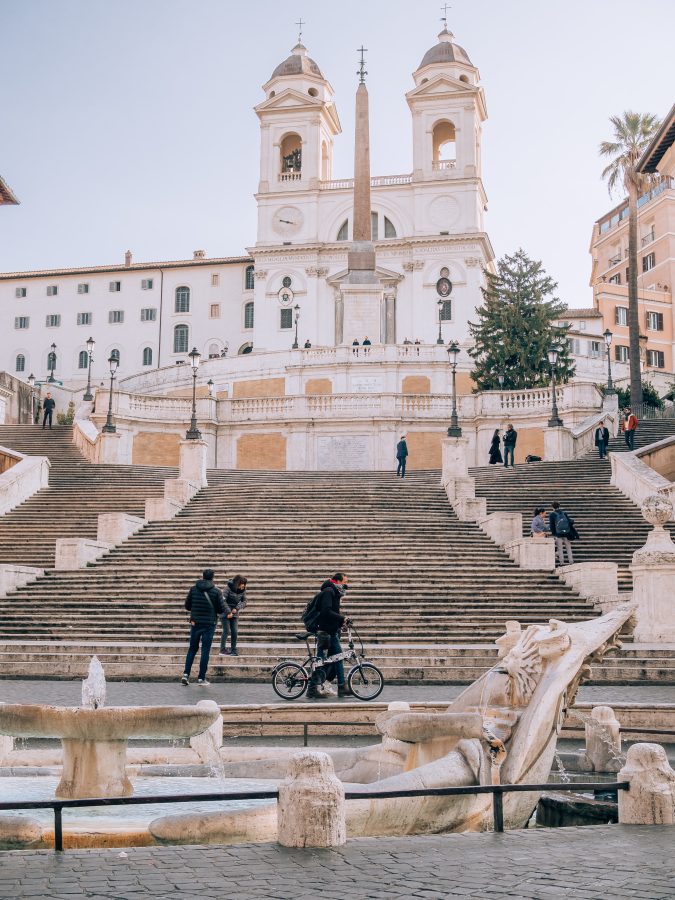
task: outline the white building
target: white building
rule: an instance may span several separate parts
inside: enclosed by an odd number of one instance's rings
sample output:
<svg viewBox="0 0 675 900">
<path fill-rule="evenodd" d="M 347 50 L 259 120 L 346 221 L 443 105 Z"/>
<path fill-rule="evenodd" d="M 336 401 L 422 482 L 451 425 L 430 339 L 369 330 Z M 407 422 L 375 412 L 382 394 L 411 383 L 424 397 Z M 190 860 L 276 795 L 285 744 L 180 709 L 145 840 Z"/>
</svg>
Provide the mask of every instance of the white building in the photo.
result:
<svg viewBox="0 0 675 900">
<path fill-rule="evenodd" d="M 72 386 L 85 384 L 87 373 L 86 338 L 95 338 L 93 384 L 106 377 L 108 355 L 117 351 L 122 377 L 186 361 L 186 352 L 195 345 L 205 357 L 287 350 L 294 340 L 297 310 L 300 345 L 307 340 L 315 347 L 336 345 L 336 299 L 346 273 L 347 243 L 351 236 L 352 180 L 333 180 L 333 145 L 341 130 L 331 85 L 300 43 L 263 86 L 264 98 L 255 110 L 260 120 L 261 142 L 257 240 L 244 257 L 208 259 L 201 250 L 186 261 L 135 263 L 128 252 L 123 265 L 0 274 L 0 328 L 12 338 L 3 342 L 0 367 L 21 378 L 33 372 L 39 380 L 46 378 L 51 344 L 56 344 L 56 378 Z M 479 72 L 446 29 L 413 74 L 414 84 L 406 95 L 412 116 L 413 172 L 372 178 L 372 222 L 377 254 L 377 274 L 383 285 L 380 334 L 367 335 L 374 343 L 437 342 L 440 316 L 443 338 L 468 343 L 468 322 L 481 299 L 482 270 L 492 264 L 493 252 L 483 226 L 486 197 L 481 178 L 481 126 L 487 115 Z M 440 299 L 436 283 L 443 276 L 452 282 L 452 294 Z M 364 340 L 365 334 L 343 334 L 343 344 Z"/>
</svg>

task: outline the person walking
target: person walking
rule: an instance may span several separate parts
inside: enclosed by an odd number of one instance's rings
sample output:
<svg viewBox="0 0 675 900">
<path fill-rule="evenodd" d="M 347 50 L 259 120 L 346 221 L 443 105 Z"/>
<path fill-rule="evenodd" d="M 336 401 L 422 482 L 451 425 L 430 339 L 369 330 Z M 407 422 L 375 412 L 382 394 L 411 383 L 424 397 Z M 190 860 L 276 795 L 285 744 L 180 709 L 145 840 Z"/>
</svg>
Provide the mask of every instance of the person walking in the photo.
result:
<svg viewBox="0 0 675 900">
<path fill-rule="evenodd" d="M 567 556 L 568 565 L 574 564 L 571 542 L 571 540 L 576 534 L 574 527 L 574 521 L 561 506 L 558 501 L 552 503 L 552 511 L 549 516 L 549 525 L 550 531 L 555 540 L 556 556 L 556 561 L 558 566 L 565 566 L 565 552 Z"/>
<path fill-rule="evenodd" d="M 501 464 L 503 460 L 500 448 L 501 444 L 501 439 L 499 429 L 495 429 L 491 442 L 489 453 L 489 465 Z"/>
<path fill-rule="evenodd" d="M 208 685 L 206 678 L 210 653 L 218 616 L 224 614 L 223 594 L 214 583 L 215 572 L 211 569 L 205 569 L 201 578 L 190 589 L 185 601 L 185 608 L 190 614 L 190 642 L 181 683 L 187 686 L 193 662 L 201 642 L 201 652 L 197 684 Z"/>
<path fill-rule="evenodd" d="M 221 618 L 222 628 L 220 643 L 220 655 L 227 655 L 238 656 L 237 645 L 239 615 L 246 606 L 247 600 L 246 592 L 247 584 L 247 578 L 241 575 L 237 575 L 228 582 L 223 592 L 224 614 Z M 228 636 L 230 637 L 230 650 L 226 648 Z"/>
<path fill-rule="evenodd" d="M 514 458 L 514 453 L 517 440 L 517 432 L 511 423 L 508 423 L 503 439 L 504 451 L 504 466 L 509 467 L 509 457 L 511 461 L 511 468 L 515 467 Z"/>
<path fill-rule="evenodd" d="M 545 507 L 537 507 L 534 511 L 534 516 L 531 523 L 531 534 L 533 538 L 543 538 L 550 532 L 550 528 L 545 516 Z"/>
<path fill-rule="evenodd" d="M 56 406 L 56 404 L 50 393 L 47 393 L 43 406 L 43 420 L 42 427 L 44 431 L 48 419 L 49 423 L 49 429 L 52 430 L 52 426 L 53 412 Z"/>
<path fill-rule="evenodd" d="M 405 474 L 408 452 L 407 444 L 405 435 L 402 435 L 400 440 L 397 444 L 396 453 L 396 458 L 398 462 L 397 472 L 397 476 L 401 475 L 402 478 L 405 478 Z"/>
<path fill-rule="evenodd" d="M 348 588 L 348 578 L 344 573 L 338 572 L 322 583 L 318 600 L 319 612 L 317 622 L 317 655 L 325 659 L 327 655 L 331 657 L 342 652 L 339 633 L 346 620 L 340 611 L 341 600 Z M 338 696 L 345 696 L 353 694 L 345 682 L 344 664 L 341 659 L 331 665 L 332 673 L 319 689 L 318 681 L 311 680 L 306 695 L 308 699 L 318 699 L 336 693 L 328 681 L 336 676 L 338 685 L 337 692 Z"/>
<path fill-rule="evenodd" d="M 607 448 L 610 437 L 609 431 L 604 421 L 602 421 L 595 430 L 595 445 L 598 449 L 600 459 L 603 459 L 607 457 Z"/>
<path fill-rule="evenodd" d="M 624 433 L 625 442 L 630 451 L 634 451 L 635 432 L 638 426 L 638 421 L 637 417 L 628 406 L 624 410 L 624 415 L 621 426 Z"/>
</svg>

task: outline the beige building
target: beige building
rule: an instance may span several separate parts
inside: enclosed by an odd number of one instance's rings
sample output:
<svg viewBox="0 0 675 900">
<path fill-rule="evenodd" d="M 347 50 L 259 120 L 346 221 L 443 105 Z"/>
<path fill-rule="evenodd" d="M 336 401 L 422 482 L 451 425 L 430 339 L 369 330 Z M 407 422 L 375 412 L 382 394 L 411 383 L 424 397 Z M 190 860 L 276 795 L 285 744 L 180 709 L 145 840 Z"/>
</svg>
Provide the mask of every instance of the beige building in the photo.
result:
<svg viewBox="0 0 675 900">
<path fill-rule="evenodd" d="M 638 297 L 643 370 L 673 373 L 675 322 L 672 290 L 675 279 L 675 189 L 672 176 L 665 176 L 638 200 Z M 614 334 L 612 349 L 614 361 L 621 363 L 628 361 L 628 201 L 624 200 L 594 223 L 591 245 L 593 305 L 603 316 L 603 328 L 609 328 Z"/>
</svg>

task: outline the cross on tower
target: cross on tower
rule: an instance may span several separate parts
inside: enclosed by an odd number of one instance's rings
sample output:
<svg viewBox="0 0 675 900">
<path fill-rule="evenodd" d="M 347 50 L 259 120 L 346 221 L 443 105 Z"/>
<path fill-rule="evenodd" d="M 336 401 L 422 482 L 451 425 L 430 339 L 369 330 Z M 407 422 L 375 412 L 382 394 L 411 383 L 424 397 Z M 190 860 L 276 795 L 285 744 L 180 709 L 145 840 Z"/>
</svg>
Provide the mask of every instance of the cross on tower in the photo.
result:
<svg viewBox="0 0 675 900">
<path fill-rule="evenodd" d="M 361 48 L 358 48 L 357 52 L 360 53 L 360 59 L 359 63 L 360 67 L 357 73 L 359 76 L 361 85 L 365 83 L 365 77 L 368 73 L 365 69 L 365 54 L 368 50 L 362 46 Z"/>
<path fill-rule="evenodd" d="M 446 3 L 441 8 L 443 15 L 440 20 L 444 23 L 444 25 L 447 30 L 447 10 L 452 7 L 450 5 Z"/>
<path fill-rule="evenodd" d="M 302 43 L 302 26 L 307 23 L 300 17 L 299 21 L 295 23 L 298 27 L 298 43 Z"/>
</svg>

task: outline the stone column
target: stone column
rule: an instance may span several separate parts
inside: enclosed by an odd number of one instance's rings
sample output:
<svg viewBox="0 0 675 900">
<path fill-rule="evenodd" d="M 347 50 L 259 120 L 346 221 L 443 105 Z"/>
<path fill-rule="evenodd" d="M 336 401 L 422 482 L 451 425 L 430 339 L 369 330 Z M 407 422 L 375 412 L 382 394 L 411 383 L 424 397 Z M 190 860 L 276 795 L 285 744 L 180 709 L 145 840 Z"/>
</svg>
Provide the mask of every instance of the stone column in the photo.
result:
<svg viewBox="0 0 675 900">
<path fill-rule="evenodd" d="M 608 706 L 599 706 L 592 709 L 590 717 L 585 720 L 585 753 L 579 758 L 579 768 L 583 771 L 606 772 L 618 772 L 621 767 L 621 748 L 620 725 L 612 708 Z"/>
<path fill-rule="evenodd" d="M 346 844 L 346 826 L 345 793 L 343 783 L 335 776 L 332 759 L 325 753 L 310 751 L 300 751 L 291 758 L 287 778 L 279 784 L 279 792 L 277 812 L 278 820 L 278 839 L 281 846 L 296 847 L 334 847 Z"/>
<path fill-rule="evenodd" d="M 647 643 L 666 643 L 675 642 L 675 545 L 663 526 L 673 518 L 673 507 L 669 499 L 658 493 L 646 498 L 642 505 L 642 515 L 653 527 L 645 545 L 633 554 L 631 569 L 633 580 L 633 602 L 637 608 L 637 623 L 634 636 L 636 641 Z"/>
<path fill-rule="evenodd" d="M 384 339 L 386 344 L 396 344 L 396 292 L 388 292 L 385 296 L 385 326 Z"/>
<path fill-rule="evenodd" d="M 101 464 L 118 464 L 120 461 L 121 435 L 118 431 L 113 433 L 101 432 L 99 439 L 99 445 L 98 462 Z"/>
<path fill-rule="evenodd" d="M 205 440 L 182 440 L 180 444 L 180 459 L 179 470 L 181 479 L 185 479 L 203 488 L 208 485 L 206 472 L 207 468 L 207 458 L 208 446 Z"/>
<path fill-rule="evenodd" d="M 619 790 L 618 795 L 619 824 L 651 825 L 675 825 L 675 773 L 669 764 L 665 749 L 660 745 L 652 743 L 638 743 L 629 748 L 624 766 L 618 774 L 618 781 L 630 781 L 629 791 Z"/>
<path fill-rule="evenodd" d="M 343 343 L 344 337 L 344 304 L 341 292 L 339 288 L 334 291 L 335 315 L 335 346 L 338 346 Z"/>
</svg>

